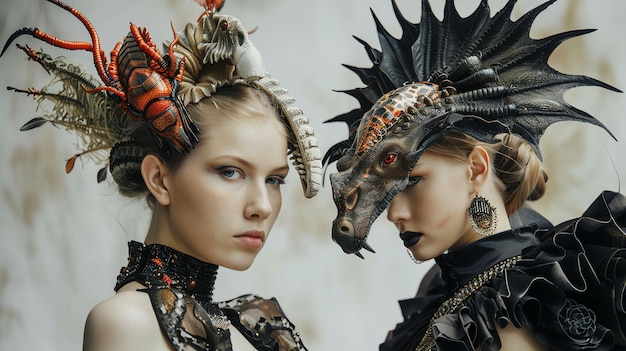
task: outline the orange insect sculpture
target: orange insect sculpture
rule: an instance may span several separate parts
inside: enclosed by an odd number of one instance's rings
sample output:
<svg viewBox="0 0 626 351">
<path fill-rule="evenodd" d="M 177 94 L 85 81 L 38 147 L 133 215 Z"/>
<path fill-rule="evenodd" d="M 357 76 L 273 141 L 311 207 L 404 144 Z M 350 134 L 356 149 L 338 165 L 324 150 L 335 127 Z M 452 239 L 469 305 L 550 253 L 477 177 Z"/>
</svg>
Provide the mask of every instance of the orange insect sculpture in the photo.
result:
<svg viewBox="0 0 626 351">
<path fill-rule="evenodd" d="M 148 32 L 131 23 L 129 32 L 123 42 L 117 43 L 111 53 L 111 63 L 107 65 L 107 58 L 100 46 L 100 40 L 95 29 L 88 19 L 77 10 L 60 1 L 54 0 L 46 0 L 71 13 L 82 22 L 90 34 L 92 42 L 78 42 L 59 39 L 35 28 L 23 28 L 11 34 L 0 55 L 2 56 L 10 44 L 19 36 L 27 34 L 57 47 L 72 50 L 83 50 L 92 52 L 94 64 L 104 85 L 93 89 L 84 89 L 91 93 L 102 91 L 107 91 L 129 116 L 136 121 L 145 121 L 161 146 L 168 152 L 170 147 L 183 154 L 190 151 L 197 143 L 199 130 L 196 124 L 191 118 L 177 95 L 184 71 L 184 59 L 178 62 L 174 54 L 174 47 L 178 41 L 178 37 L 173 27 L 174 39 L 169 46 L 167 54 L 163 56 L 152 41 Z M 222 5 L 223 1 L 209 1 L 207 11 L 214 11 Z"/>
</svg>

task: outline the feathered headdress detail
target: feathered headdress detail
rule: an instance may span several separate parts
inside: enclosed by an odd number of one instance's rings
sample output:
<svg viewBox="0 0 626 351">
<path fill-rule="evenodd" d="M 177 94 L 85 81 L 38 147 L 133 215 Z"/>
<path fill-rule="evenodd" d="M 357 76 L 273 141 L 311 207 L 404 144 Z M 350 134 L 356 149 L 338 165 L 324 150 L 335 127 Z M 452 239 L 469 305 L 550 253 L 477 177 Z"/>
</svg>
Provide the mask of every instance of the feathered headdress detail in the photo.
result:
<svg viewBox="0 0 626 351">
<path fill-rule="evenodd" d="M 529 38 L 530 28 L 537 16 L 556 0 L 551 0 L 529 11 L 516 21 L 510 19 L 516 0 L 511 0 L 491 18 L 487 0 L 483 0 L 472 14 L 464 18 L 459 15 L 452 0 L 446 0 L 443 19 L 439 20 L 434 14 L 428 0 L 422 0 L 422 15 L 419 23 L 411 23 L 399 11 L 396 1 L 392 0 L 393 9 L 403 34 L 398 40 L 386 30 L 372 11 L 382 49 L 378 50 L 359 38 L 374 66 L 367 69 L 345 65 L 360 77 L 365 87 L 344 91 L 358 100 L 361 107 L 331 119 L 326 122 L 345 122 L 349 128 L 349 137 L 329 148 L 323 159 L 325 166 L 337 160 L 338 173 L 330 175 L 334 198 L 339 214 L 333 225 L 333 237 L 347 253 L 358 253 L 361 248 L 370 248 L 365 241 L 372 223 L 406 185 L 408 174 L 426 148 L 449 130 L 457 130 L 484 142 L 493 142 L 496 134 L 514 133 L 527 141 L 539 155 L 538 141 L 547 127 L 558 121 L 575 121 L 591 123 L 607 130 L 597 119 L 565 102 L 563 94 L 571 88 L 581 86 L 598 86 L 614 91 L 618 89 L 590 77 L 565 74 L 552 69 L 547 62 L 554 49 L 564 41 L 594 31 L 576 30 L 557 34 L 541 39 Z"/>
<path fill-rule="evenodd" d="M 31 120 L 21 130 L 27 130 L 38 127 L 47 122 L 62 126 L 79 134 L 85 150 L 77 154 L 68 161 L 66 171 L 71 171 L 75 160 L 82 155 L 119 146 L 125 149 L 131 134 L 140 123 L 145 124 L 166 152 L 173 149 L 183 154 L 191 150 L 199 140 L 199 129 L 186 110 L 186 106 L 211 95 L 223 85 L 245 84 L 259 89 L 267 95 L 288 127 L 290 157 L 300 177 L 306 198 L 314 196 L 321 185 L 322 171 L 321 155 L 313 131 L 301 110 L 293 106 L 294 101 L 264 69 L 261 55 L 248 38 L 248 33 L 236 18 L 215 13 L 224 5 L 222 0 L 196 0 L 206 9 L 196 24 L 189 23 L 181 33 L 174 32 L 174 39 L 164 45 L 164 55 L 159 51 L 147 31 L 132 24 L 126 38 L 113 49 L 110 64 L 101 48 L 98 36 L 92 25 L 80 12 L 57 0 L 48 1 L 70 12 L 82 22 L 91 35 L 92 42 L 71 42 L 56 38 L 37 29 L 23 28 L 15 32 L 7 41 L 0 56 L 5 52 L 11 42 L 21 35 L 27 34 L 64 49 L 90 51 L 102 83 L 60 58 L 54 59 L 43 53 L 19 46 L 26 52 L 29 58 L 39 63 L 54 76 L 52 83 L 43 89 L 13 90 L 35 95 L 40 103 L 45 100 L 51 101 L 54 106 L 51 113 Z M 111 166 L 127 162 L 128 158 L 117 156 L 115 160 L 107 159 Z M 98 181 L 102 181 L 106 175 L 106 167 L 98 172 Z M 59 91 L 51 92 L 50 87 L 60 85 Z M 140 154 L 129 156 L 136 162 Z"/>
<path fill-rule="evenodd" d="M 53 58 L 49 55 L 41 51 L 37 52 L 27 46 L 22 46 L 18 44 L 17 47 L 25 52 L 29 60 L 36 62 L 54 78 L 41 89 L 30 88 L 26 90 L 11 87 L 6 89 L 33 96 L 36 100 L 38 106 L 47 101 L 52 102 L 52 109 L 41 116 L 33 118 L 21 127 L 20 131 L 27 131 L 41 126 L 48 123 L 76 133 L 78 140 L 78 146 L 81 150 L 66 161 L 66 173 L 71 172 L 77 159 L 83 155 L 88 156 L 97 163 L 107 164 L 97 172 L 98 183 L 106 179 L 108 164 L 108 152 L 114 144 L 126 137 L 136 127 L 138 123 L 128 118 L 117 102 L 104 92 L 90 93 L 85 89 L 94 89 L 101 85 L 99 81 L 85 72 L 83 67 L 68 63 L 62 58 Z"/>
</svg>

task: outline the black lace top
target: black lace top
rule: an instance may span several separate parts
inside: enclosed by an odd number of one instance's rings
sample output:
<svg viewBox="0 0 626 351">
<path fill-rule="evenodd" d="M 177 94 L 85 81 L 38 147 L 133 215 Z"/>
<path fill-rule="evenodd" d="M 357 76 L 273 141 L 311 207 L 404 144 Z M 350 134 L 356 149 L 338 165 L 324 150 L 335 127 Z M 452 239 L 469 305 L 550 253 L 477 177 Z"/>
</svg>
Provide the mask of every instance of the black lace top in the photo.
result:
<svg viewBox="0 0 626 351">
<path fill-rule="evenodd" d="M 445 254 L 436 258 L 436 264 L 423 279 L 417 294 L 414 298 L 399 302 L 405 320 L 389 333 L 387 340 L 379 346 L 381 351 L 416 350 L 428 329 L 433 343 L 425 349 L 446 350 L 500 350 L 500 344 L 495 325 L 503 328 L 511 324 L 516 327 L 526 326 L 540 343 L 552 350 L 626 350 L 626 196 L 605 191 L 582 216 L 549 229 L 530 227 L 518 228 L 480 240 L 452 253 Z M 479 282 L 478 289 L 462 299 L 459 307 L 431 321 L 433 316 L 446 300 L 450 300 L 466 286 Z M 512 267 L 492 276 L 483 274 L 499 263 L 522 255 Z"/>
<path fill-rule="evenodd" d="M 129 282 L 136 281 L 148 287 L 140 290 L 149 294 L 161 330 L 176 351 L 193 350 L 230 351 L 232 347 L 228 328 L 232 323 L 257 350 L 272 351 L 287 351 L 306 350 L 294 326 L 286 317 L 275 299 L 264 299 L 254 295 L 246 295 L 227 301 L 215 303 L 211 300 L 218 266 L 204 262 L 165 246 L 156 244 L 146 245 L 132 240 L 129 244 L 129 264 L 122 268 L 117 280 L 116 291 Z"/>
</svg>

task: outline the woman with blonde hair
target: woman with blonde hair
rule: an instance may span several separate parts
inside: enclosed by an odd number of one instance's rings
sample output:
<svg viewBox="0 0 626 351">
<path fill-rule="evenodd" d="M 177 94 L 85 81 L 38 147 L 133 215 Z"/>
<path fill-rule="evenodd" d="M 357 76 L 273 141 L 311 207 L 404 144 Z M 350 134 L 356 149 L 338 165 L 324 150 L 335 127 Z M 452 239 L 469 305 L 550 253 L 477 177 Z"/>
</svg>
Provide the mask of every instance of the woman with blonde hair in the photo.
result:
<svg viewBox="0 0 626 351">
<path fill-rule="evenodd" d="M 289 171 L 288 154 L 292 159 L 306 197 L 314 197 L 321 183 L 321 158 L 313 131 L 301 110 L 293 106 L 293 100 L 265 70 L 260 54 L 248 37 L 248 32 L 236 18 L 218 13 L 223 1 L 204 1 L 205 10 L 197 22 L 190 23 L 159 51 L 147 30 L 131 24 L 127 37 L 113 49 L 109 63 L 101 48 L 96 30 L 79 11 L 59 1 L 47 0 L 71 13 L 84 24 L 92 38 L 92 42 L 73 42 L 59 39 L 37 29 L 25 28 L 16 31 L 8 40 L 2 52 L 21 35 L 27 34 L 61 48 L 91 51 L 101 82 L 91 78 L 75 65 L 19 45 L 28 57 L 54 76 L 53 82 L 42 89 L 23 91 L 53 103 L 52 114 L 30 120 L 21 130 L 29 130 L 48 123 L 65 127 L 77 133 L 85 148 L 66 163 L 67 172 L 71 171 L 76 159 L 105 150 L 110 150 L 98 175 L 98 182 L 111 175 L 121 194 L 131 197 L 144 197 L 153 213 L 144 242 L 129 241 L 129 262 L 120 270 L 114 295 L 96 305 L 86 320 L 83 350 L 306 350 L 299 335 L 274 298 L 266 299 L 252 294 L 244 295 L 222 302 L 213 301 L 213 290 L 219 266 L 241 271 L 249 268 L 266 243 L 281 208 L 281 187 Z"/>
</svg>

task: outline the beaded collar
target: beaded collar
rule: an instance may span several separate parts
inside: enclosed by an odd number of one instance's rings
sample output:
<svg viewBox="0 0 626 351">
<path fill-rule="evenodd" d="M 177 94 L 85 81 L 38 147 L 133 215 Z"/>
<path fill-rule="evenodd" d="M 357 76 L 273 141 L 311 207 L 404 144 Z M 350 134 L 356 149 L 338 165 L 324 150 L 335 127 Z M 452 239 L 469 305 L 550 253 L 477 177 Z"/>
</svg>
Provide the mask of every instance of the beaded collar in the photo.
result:
<svg viewBox="0 0 626 351">
<path fill-rule="evenodd" d="M 129 282 L 136 281 L 149 288 L 153 288 L 166 286 L 179 291 L 193 298 L 209 313 L 214 312 L 216 308 L 212 301 L 212 297 L 218 266 L 214 264 L 207 263 L 163 245 L 155 244 L 146 245 L 135 240 L 128 243 L 129 250 L 128 265 L 121 268 L 115 289 L 117 291 Z"/>
</svg>

